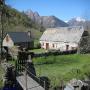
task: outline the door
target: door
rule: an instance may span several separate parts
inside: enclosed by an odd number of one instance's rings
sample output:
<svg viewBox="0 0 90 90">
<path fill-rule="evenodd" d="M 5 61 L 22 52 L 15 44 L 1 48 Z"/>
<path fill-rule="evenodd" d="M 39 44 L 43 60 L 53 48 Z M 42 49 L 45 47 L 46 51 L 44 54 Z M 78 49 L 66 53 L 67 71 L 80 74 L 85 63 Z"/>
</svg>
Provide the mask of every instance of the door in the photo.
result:
<svg viewBox="0 0 90 90">
<path fill-rule="evenodd" d="M 46 49 L 49 49 L 49 43 L 46 43 Z"/>
<path fill-rule="evenodd" d="M 69 49 L 69 45 L 66 45 L 66 51 L 70 50 Z"/>
</svg>

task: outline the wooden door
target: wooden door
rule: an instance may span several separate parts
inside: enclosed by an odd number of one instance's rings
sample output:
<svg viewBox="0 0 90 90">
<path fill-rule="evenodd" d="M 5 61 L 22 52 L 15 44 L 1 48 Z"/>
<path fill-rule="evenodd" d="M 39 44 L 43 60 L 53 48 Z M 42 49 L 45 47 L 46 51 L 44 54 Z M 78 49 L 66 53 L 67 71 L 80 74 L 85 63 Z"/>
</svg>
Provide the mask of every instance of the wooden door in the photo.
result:
<svg viewBox="0 0 90 90">
<path fill-rule="evenodd" d="M 66 51 L 70 50 L 69 49 L 69 45 L 66 45 Z"/>
<path fill-rule="evenodd" d="M 49 49 L 49 43 L 46 43 L 46 49 Z"/>
</svg>

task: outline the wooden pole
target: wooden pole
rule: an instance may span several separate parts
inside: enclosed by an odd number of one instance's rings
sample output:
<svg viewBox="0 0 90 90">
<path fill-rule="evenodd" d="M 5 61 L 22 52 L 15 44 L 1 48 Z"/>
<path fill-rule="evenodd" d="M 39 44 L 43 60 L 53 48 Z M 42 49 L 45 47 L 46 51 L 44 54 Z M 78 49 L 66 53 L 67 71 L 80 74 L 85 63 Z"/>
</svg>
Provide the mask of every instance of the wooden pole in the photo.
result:
<svg viewBox="0 0 90 90">
<path fill-rule="evenodd" d="M 27 90 L 27 71 L 25 67 L 25 90 Z"/>
<path fill-rule="evenodd" d="M 4 12 L 5 0 L 0 0 L 0 4 L 2 8 L 1 11 L 1 59 L 2 61 L 3 49 L 3 38 L 4 26 L 4 15 L 5 13 Z"/>
<path fill-rule="evenodd" d="M 26 89 L 24 90 L 28 90 L 27 81 L 27 62 L 26 60 L 25 67 L 25 83 Z"/>
</svg>

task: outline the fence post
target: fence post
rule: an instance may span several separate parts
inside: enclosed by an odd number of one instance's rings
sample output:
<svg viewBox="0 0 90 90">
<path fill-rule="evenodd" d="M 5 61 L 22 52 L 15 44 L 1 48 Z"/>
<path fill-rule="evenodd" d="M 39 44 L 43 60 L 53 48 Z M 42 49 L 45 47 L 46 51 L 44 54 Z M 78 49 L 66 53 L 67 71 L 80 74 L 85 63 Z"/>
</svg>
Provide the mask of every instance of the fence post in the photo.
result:
<svg viewBox="0 0 90 90">
<path fill-rule="evenodd" d="M 46 90 L 46 85 L 44 80 L 44 89 Z"/>
<path fill-rule="evenodd" d="M 25 67 L 25 90 L 27 90 L 27 71 Z"/>
<path fill-rule="evenodd" d="M 15 65 L 16 75 L 17 77 L 17 69 L 18 71 L 17 66 L 17 61 L 15 59 Z"/>
<path fill-rule="evenodd" d="M 65 81 L 61 80 L 61 90 L 64 90 L 64 82 Z"/>
</svg>

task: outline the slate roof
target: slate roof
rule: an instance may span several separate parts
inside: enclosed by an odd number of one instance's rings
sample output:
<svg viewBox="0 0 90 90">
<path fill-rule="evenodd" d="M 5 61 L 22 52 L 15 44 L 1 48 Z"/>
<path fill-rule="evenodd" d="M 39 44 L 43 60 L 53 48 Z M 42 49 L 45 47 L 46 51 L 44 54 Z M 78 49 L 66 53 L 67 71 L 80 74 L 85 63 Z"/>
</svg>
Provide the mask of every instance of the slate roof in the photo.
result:
<svg viewBox="0 0 90 90">
<path fill-rule="evenodd" d="M 75 27 L 62 27 L 54 28 L 50 28 L 46 29 L 46 30 L 43 34 L 40 39 L 40 41 L 46 41 L 59 42 L 69 42 L 74 43 L 72 42 L 77 43 L 79 42 L 84 31 L 83 27 L 77 26 Z"/>
<path fill-rule="evenodd" d="M 32 40 L 33 39 L 29 37 L 27 32 L 9 32 L 7 33 L 15 43 L 24 42 L 31 42 Z"/>
</svg>

